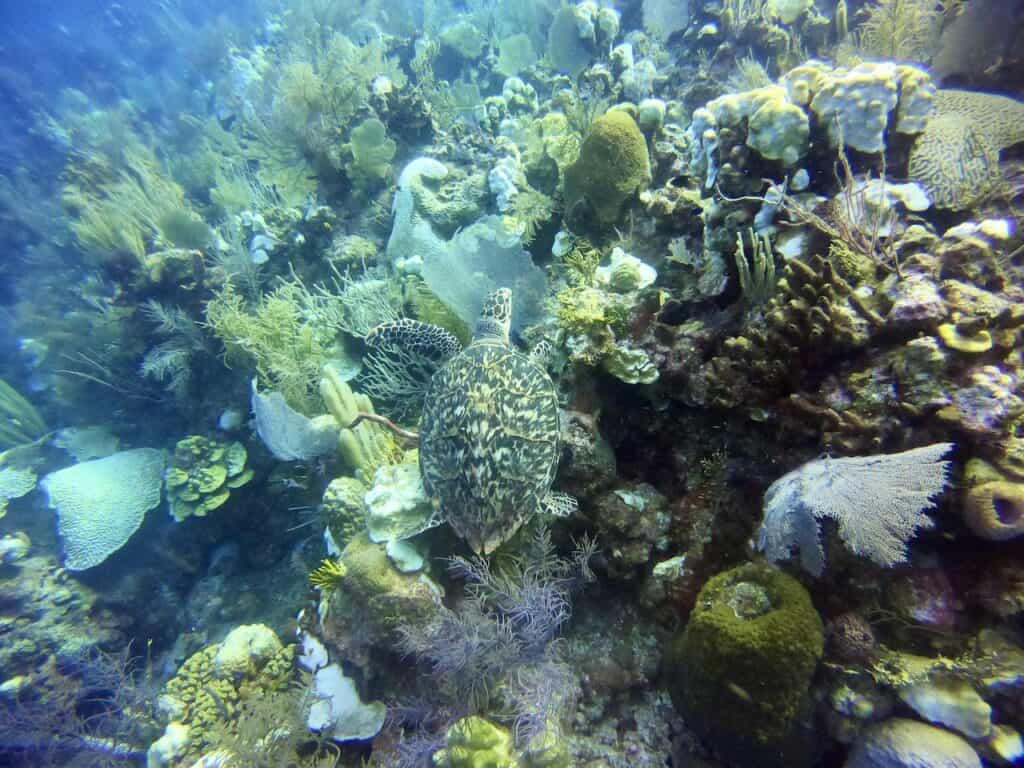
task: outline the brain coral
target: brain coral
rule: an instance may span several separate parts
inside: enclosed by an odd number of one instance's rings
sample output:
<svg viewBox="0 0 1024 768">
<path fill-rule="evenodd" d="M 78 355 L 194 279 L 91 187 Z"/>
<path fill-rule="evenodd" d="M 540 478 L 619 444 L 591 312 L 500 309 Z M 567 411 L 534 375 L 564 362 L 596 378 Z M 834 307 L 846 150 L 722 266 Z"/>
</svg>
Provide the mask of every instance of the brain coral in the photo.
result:
<svg viewBox="0 0 1024 768">
<path fill-rule="evenodd" d="M 957 210 L 968 209 L 991 190 L 999 175 L 999 151 L 1024 140 L 1024 104 L 1006 96 L 944 88 L 936 93 L 935 112 L 914 144 L 909 157 L 909 178 L 922 184 L 929 193 L 936 207 Z"/>
<path fill-rule="evenodd" d="M 147 511 L 160 503 L 165 456 L 161 450 L 143 448 L 119 452 L 105 458 L 84 462 L 51 473 L 43 479 L 41 486 L 47 495 L 49 505 L 57 511 L 59 532 L 65 549 L 65 566 L 71 570 L 84 570 L 99 564 L 123 546 L 141 524 Z"/>
</svg>

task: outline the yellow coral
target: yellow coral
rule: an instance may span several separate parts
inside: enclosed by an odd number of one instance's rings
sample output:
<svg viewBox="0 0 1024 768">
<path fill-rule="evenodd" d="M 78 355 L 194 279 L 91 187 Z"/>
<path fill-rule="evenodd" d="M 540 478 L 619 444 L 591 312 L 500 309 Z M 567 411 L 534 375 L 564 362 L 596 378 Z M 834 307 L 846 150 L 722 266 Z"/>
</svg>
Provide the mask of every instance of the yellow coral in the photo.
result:
<svg viewBox="0 0 1024 768">
<path fill-rule="evenodd" d="M 979 329 L 969 333 L 964 332 L 954 323 L 944 323 L 939 326 L 937 330 L 938 335 L 944 346 L 955 351 L 967 354 L 980 354 L 991 350 L 994 342 L 991 334 L 987 330 Z"/>
<path fill-rule="evenodd" d="M 236 732 L 239 709 L 247 701 L 287 689 L 296 678 L 295 658 L 296 645 L 285 646 L 241 678 L 217 676 L 213 662 L 222 644 L 213 644 L 190 656 L 167 684 L 161 697 L 161 708 L 167 717 L 190 728 L 190 741 L 187 754 L 183 755 L 178 764 L 189 765 L 207 751 L 221 745 L 226 736 Z"/>
</svg>

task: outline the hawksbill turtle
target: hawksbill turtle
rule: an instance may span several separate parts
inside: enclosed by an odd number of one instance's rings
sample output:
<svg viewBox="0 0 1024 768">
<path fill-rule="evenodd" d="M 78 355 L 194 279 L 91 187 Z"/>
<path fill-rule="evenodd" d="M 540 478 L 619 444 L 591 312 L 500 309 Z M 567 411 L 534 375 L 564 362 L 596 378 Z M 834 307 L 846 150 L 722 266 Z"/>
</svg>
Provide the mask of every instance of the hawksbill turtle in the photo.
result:
<svg viewBox="0 0 1024 768">
<path fill-rule="evenodd" d="M 368 346 L 393 344 L 445 360 L 428 384 L 419 436 L 419 460 L 424 487 L 441 521 L 447 522 L 478 555 L 488 555 L 510 538 L 538 510 L 566 517 L 578 507 L 574 497 L 551 491 L 560 452 L 559 411 L 555 387 L 541 360 L 547 353 L 539 348 L 526 355 L 510 343 L 512 290 L 500 287 L 485 298 L 472 342 L 464 348 L 453 334 L 436 326 L 408 319 L 387 322 L 373 329 L 366 338 Z"/>
</svg>

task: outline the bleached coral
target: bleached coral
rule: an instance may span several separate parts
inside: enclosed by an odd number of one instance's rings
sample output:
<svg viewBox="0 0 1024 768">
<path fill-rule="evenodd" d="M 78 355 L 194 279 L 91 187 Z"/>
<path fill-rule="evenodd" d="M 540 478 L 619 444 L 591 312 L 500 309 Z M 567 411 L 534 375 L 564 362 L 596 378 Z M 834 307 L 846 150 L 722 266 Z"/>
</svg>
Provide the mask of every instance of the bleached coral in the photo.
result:
<svg viewBox="0 0 1024 768">
<path fill-rule="evenodd" d="M 794 548 L 799 549 L 802 568 L 819 577 L 826 566 L 824 551 L 820 538 L 820 520 L 827 517 L 838 521 L 840 538 L 853 553 L 866 556 L 881 566 L 889 567 L 906 560 L 908 540 L 921 528 L 930 528 L 935 524 L 925 512 L 948 484 L 951 462 L 943 458 L 954 448 L 950 442 L 931 445 L 898 453 L 836 459 L 828 458 L 812 461 L 785 475 L 770 486 L 764 497 L 764 518 L 758 533 L 758 547 L 770 561 L 787 560 Z"/>
</svg>

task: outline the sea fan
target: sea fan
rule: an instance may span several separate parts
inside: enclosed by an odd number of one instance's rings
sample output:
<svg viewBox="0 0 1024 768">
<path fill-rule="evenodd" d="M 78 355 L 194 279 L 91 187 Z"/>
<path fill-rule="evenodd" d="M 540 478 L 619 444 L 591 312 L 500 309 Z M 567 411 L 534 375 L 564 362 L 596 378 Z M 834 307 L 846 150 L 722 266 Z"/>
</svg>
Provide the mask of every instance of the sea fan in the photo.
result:
<svg viewBox="0 0 1024 768">
<path fill-rule="evenodd" d="M 938 443 L 900 453 L 836 459 L 826 458 L 807 463 L 776 481 L 769 487 L 764 500 L 764 519 L 758 533 L 758 545 L 769 560 L 776 561 L 788 558 L 794 548 L 798 548 L 803 568 L 818 577 L 825 570 L 824 552 L 820 539 L 819 520 L 827 517 L 838 521 L 840 538 L 852 552 L 867 557 L 887 568 L 906 560 L 908 540 L 921 528 L 931 528 L 935 522 L 924 512 L 947 485 L 951 462 L 943 459 L 954 447 L 952 443 Z"/>
</svg>

